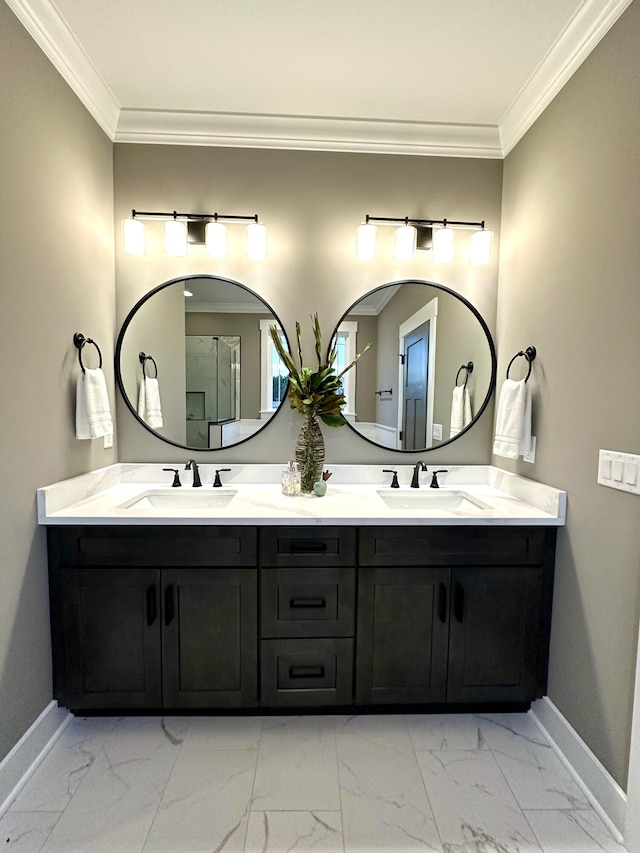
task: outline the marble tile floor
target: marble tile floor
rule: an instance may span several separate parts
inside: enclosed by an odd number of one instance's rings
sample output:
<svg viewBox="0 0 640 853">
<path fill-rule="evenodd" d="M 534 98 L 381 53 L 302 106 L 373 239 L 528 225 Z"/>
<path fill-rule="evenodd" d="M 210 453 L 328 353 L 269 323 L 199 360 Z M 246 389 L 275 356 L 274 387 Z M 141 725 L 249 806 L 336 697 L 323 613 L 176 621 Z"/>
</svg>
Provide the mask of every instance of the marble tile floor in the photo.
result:
<svg viewBox="0 0 640 853">
<path fill-rule="evenodd" d="M 624 853 L 625 848 L 615 841 L 529 716 L 525 714 L 470 715 L 281 716 L 263 717 L 128 717 L 74 718 L 0 821 L 0 853 L 244 853 L 381 853 Z"/>
</svg>

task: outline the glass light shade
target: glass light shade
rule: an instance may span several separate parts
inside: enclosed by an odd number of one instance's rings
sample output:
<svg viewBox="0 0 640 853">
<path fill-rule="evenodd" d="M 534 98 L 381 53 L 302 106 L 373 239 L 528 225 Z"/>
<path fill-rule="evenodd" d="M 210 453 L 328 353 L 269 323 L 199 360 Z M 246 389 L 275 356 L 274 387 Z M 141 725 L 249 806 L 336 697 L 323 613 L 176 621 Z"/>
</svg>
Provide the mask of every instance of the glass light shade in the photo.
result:
<svg viewBox="0 0 640 853">
<path fill-rule="evenodd" d="M 377 227 L 369 222 L 365 224 L 361 224 L 357 230 L 356 243 L 356 258 L 363 261 L 370 261 L 375 258 L 377 249 Z"/>
<path fill-rule="evenodd" d="M 247 232 L 246 253 L 249 258 L 255 260 L 263 260 L 267 255 L 267 231 L 265 226 L 260 223 L 252 223 L 247 226 Z"/>
<path fill-rule="evenodd" d="M 187 242 L 188 236 L 186 223 L 179 220 L 170 220 L 165 223 L 164 248 L 169 255 L 176 257 L 184 257 L 187 252 Z"/>
<path fill-rule="evenodd" d="M 493 232 L 483 229 L 474 233 L 471 238 L 470 259 L 470 263 L 474 265 L 481 265 L 489 263 L 491 259 Z"/>
<path fill-rule="evenodd" d="M 455 255 L 455 241 L 453 228 L 445 227 L 443 228 L 434 229 L 433 234 L 433 261 L 437 263 L 446 263 L 452 261 Z"/>
<path fill-rule="evenodd" d="M 412 259 L 416 251 L 417 229 L 411 225 L 406 225 L 396 229 L 395 240 L 395 259 L 398 261 L 408 261 Z"/>
<path fill-rule="evenodd" d="M 226 258 L 228 253 L 227 236 L 227 230 L 224 224 L 215 221 L 206 223 L 205 232 L 205 248 L 207 255 L 216 258 Z"/>
<path fill-rule="evenodd" d="M 123 220 L 122 226 L 122 243 L 124 252 L 131 255 L 142 256 L 145 251 L 145 242 L 144 238 L 145 232 L 145 227 L 143 221 L 130 217 Z"/>
</svg>

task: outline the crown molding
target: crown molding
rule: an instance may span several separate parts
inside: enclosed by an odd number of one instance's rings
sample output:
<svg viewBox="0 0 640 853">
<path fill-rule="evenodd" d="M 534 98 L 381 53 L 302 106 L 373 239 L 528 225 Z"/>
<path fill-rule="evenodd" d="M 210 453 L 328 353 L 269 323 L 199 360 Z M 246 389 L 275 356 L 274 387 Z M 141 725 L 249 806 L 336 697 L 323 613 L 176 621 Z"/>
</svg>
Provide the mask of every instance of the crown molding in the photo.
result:
<svg viewBox="0 0 640 853">
<path fill-rule="evenodd" d="M 52 0 L 6 0 L 8 5 L 107 135 L 113 142 L 327 151 L 500 159 L 510 152 L 601 39 L 633 0 L 585 0 L 505 113 L 499 125 L 475 125 L 307 116 L 123 109 L 51 1 Z"/>
<path fill-rule="evenodd" d="M 630 4 L 631 0 L 585 0 L 505 113 L 499 125 L 502 152 L 505 157 L 525 134 L 565 84 Z"/>
<path fill-rule="evenodd" d="M 120 111 L 120 105 L 55 7 L 49 0 L 6 0 L 7 4 L 16 15 L 26 29 L 106 134 L 113 141 Z"/>
<path fill-rule="evenodd" d="M 185 145 L 264 148 L 369 153 L 383 153 L 456 157 L 501 158 L 498 130 L 493 126 L 306 116 L 212 112 L 145 110 L 122 108 L 115 137 L 115 142 Z"/>
</svg>

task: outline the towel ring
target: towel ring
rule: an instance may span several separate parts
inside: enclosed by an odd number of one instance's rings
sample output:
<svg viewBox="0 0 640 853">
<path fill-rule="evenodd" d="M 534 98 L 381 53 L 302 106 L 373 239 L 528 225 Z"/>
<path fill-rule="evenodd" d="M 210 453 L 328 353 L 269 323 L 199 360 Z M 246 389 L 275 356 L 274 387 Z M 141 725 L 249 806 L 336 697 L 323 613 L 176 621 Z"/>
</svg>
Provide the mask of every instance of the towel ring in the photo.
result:
<svg viewBox="0 0 640 853">
<path fill-rule="evenodd" d="M 455 381 L 456 388 L 458 384 L 458 379 L 461 371 L 464 370 L 466 371 L 465 379 L 464 383 L 464 387 L 466 387 L 469 376 L 473 371 L 474 365 L 472 361 L 470 361 L 466 364 L 463 364 L 458 370 Z"/>
<path fill-rule="evenodd" d="M 528 363 L 528 371 L 524 381 L 528 381 L 531 373 L 533 360 L 535 360 L 537 353 L 535 346 L 528 346 L 525 351 L 520 351 L 514 355 L 508 365 L 506 373 L 506 378 L 509 379 L 509 370 L 515 359 L 522 356 L 525 357 Z"/>
<path fill-rule="evenodd" d="M 102 356 L 101 351 L 97 343 L 93 339 L 85 337 L 82 333 L 76 332 L 73 337 L 73 343 L 78 349 L 79 362 L 83 373 L 86 371 L 82 361 L 82 349 L 85 344 L 92 344 L 97 350 L 99 357 L 99 368 L 102 368 Z"/>
<path fill-rule="evenodd" d="M 147 379 L 146 370 L 146 362 L 150 360 L 153 364 L 155 369 L 155 377 L 148 377 L 151 378 L 158 378 L 158 370 L 157 365 L 153 357 L 144 353 L 140 351 L 139 356 L 140 363 L 142 364 L 143 377 Z"/>
</svg>

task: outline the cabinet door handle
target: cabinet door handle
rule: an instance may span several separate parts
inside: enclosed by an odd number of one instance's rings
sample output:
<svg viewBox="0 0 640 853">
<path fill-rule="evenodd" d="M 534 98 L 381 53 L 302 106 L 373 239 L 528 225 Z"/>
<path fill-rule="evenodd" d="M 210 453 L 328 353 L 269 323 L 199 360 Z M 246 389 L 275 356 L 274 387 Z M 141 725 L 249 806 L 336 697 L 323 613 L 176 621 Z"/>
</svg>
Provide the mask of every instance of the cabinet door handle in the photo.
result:
<svg viewBox="0 0 640 853">
<path fill-rule="evenodd" d="M 302 541 L 298 542 L 290 542 L 290 553 L 294 553 L 298 554 L 305 553 L 323 553 L 327 551 L 327 543 L 320 541 Z"/>
<path fill-rule="evenodd" d="M 455 586 L 454 605 L 454 615 L 457 622 L 462 622 L 464 613 L 464 588 L 460 583 L 456 582 Z"/>
<path fill-rule="evenodd" d="M 447 613 L 447 590 L 446 583 L 439 583 L 438 598 L 438 615 L 441 622 L 445 624 Z"/>
<path fill-rule="evenodd" d="M 153 584 L 146 589 L 146 618 L 147 626 L 151 626 L 155 621 L 157 614 L 156 589 L 155 585 Z"/>
<path fill-rule="evenodd" d="M 289 678 L 322 678 L 325 674 L 325 669 L 323 665 L 294 665 L 289 667 Z"/>
<path fill-rule="evenodd" d="M 322 597 L 315 597 L 303 598 L 290 598 L 290 608 L 326 608 L 326 600 Z"/>
<path fill-rule="evenodd" d="M 174 617 L 174 604 L 173 585 L 169 584 L 165 590 L 164 600 L 165 622 L 166 626 L 170 625 Z"/>
</svg>

